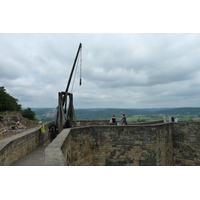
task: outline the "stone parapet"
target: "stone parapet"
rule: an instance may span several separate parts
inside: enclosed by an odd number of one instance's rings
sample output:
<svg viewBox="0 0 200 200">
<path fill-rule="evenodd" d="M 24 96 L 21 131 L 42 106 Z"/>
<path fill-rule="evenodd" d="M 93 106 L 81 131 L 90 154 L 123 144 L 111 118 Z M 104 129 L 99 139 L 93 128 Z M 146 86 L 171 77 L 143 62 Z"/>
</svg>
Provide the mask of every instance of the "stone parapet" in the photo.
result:
<svg viewBox="0 0 200 200">
<path fill-rule="evenodd" d="M 35 149 L 40 145 L 40 130 L 39 130 L 35 128 L 31 128 L 23 132 L 7 138 L 0 140 L 0 166 L 8 166 L 12 164 L 19 159 L 23 157 Z M 44 124 L 46 132 L 47 132 L 47 128 L 49 124 L 49 122 Z M 45 137 L 45 141 L 48 139 L 48 135 L 46 133 Z"/>
<path fill-rule="evenodd" d="M 56 139 L 45 149 L 46 165 L 55 165 L 84 166 L 159 166 L 169 166 L 173 165 L 172 129 L 174 124 L 161 124 L 159 125 L 151 125 L 141 126 L 137 125 L 133 126 L 92 126 L 68 129 L 69 130 L 64 129 Z M 56 159 L 56 155 L 60 155 L 58 161 Z M 65 163 L 63 160 L 64 157 Z"/>
<path fill-rule="evenodd" d="M 179 123 L 141 124 L 125 126 L 87 126 L 78 128 L 74 128 L 66 130 L 60 134 L 59 143 L 59 147 L 56 142 L 57 138 L 54 140 L 54 150 L 52 149 L 48 151 L 48 165 L 58 165 L 81 166 L 200 166 L 200 122 L 181 122 Z M 55 154 L 59 155 L 59 162 L 57 162 Z M 55 159 L 51 162 L 52 156 L 51 157 L 52 152 Z"/>
<path fill-rule="evenodd" d="M 63 145 L 71 130 L 72 129 L 63 129 L 61 133 L 59 133 L 57 137 L 46 147 L 45 152 L 45 165 L 48 166 L 66 166 L 67 164 L 67 163 L 61 150 Z"/>
<path fill-rule="evenodd" d="M 86 126 L 97 125 L 109 125 L 109 120 L 77 120 L 77 126 L 80 127 Z"/>
<path fill-rule="evenodd" d="M 14 132 L 15 131 L 11 132 L 0 133 L 0 140 L 10 137 L 14 135 L 18 134 L 20 133 L 16 131 Z"/>
<path fill-rule="evenodd" d="M 109 122 L 106 120 L 94 120 L 90 122 L 85 120 L 79 121 L 81 126 L 69 129 L 64 129 L 56 138 L 45 150 L 45 165 L 48 166 L 127 166 L 200 166 L 200 122 L 195 122 L 162 123 L 162 121 L 156 121 L 145 123 L 131 124 L 124 126 L 113 126 L 105 124 Z M 0 141 L 0 165 L 5 166 L 12 165 L 14 162 L 23 157 L 35 149 L 40 145 L 40 131 L 33 128 L 13 136 Z M 45 124 L 46 132 L 49 123 Z M 86 125 L 90 123 L 94 125 Z M 47 141 L 47 133 L 45 138 Z"/>
<path fill-rule="evenodd" d="M 174 159 L 174 165 L 177 166 L 200 166 L 200 123 L 198 122 L 184 122 L 180 123 L 174 123 L 173 137 L 173 141 Z"/>
</svg>

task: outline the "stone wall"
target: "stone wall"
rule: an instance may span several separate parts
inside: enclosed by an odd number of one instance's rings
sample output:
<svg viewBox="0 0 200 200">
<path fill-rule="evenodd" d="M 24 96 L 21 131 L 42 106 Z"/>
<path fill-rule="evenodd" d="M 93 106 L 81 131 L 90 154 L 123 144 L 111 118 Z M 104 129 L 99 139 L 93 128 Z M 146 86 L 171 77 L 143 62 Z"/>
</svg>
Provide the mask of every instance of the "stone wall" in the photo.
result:
<svg viewBox="0 0 200 200">
<path fill-rule="evenodd" d="M 74 166 L 76 165 L 80 166 L 84 165 L 89 166 L 147 166 L 200 166 L 200 123 L 196 122 L 182 122 L 178 123 L 165 123 L 148 125 L 150 124 L 123 126 L 92 126 L 68 129 L 64 129 L 57 139 L 49 145 L 52 149 L 49 153 L 47 161 L 48 165 L 70 165 Z M 58 163 L 55 158 L 51 160 L 51 156 L 57 151 L 52 151 L 55 147 L 58 149 L 59 155 Z M 55 142 L 59 138 L 59 144 Z"/>
<path fill-rule="evenodd" d="M 67 129 L 63 129 L 63 131 L 49 144 L 47 148 L 45 148 L 45 165 L 48 166 L 66 166 L 67 164 L 67 163 L 61 150 L 63 145 L 68 137 L 68 136 L 71 131 L 71 129 L 69 128 Z"/>
<path fill-rule="evenodd" d="M 84 166 L 82 165 L 91 166 L 174 166 L 200 166 L 200 123 L 196 122 L 162 123 L 155 122 L 149 123 L 142 123 L 123 126 L 97 125 L 94 123 L 103 123 L 103 121 L 95 120 L 91 123 L 95 126 L 86 126 L 88 120 L 83 120 L 82 127 L 78 127 L 69 129 L 64 129 L 58 136 L 45 150 L 45 165 L 50 166 L 64 166 L 68 165 L 75 166 Z M 40 135 L 39 130 L 34 128 L 26 130 L 26 131 L 0 141 L 0 165 L 10 165 L 36 148 L 40 145 L 39 137 Z M 49 123 L 45 123 L 46 131 Z"/>
<path fill-rule="evenodd" d="M 15 135 L 11 137 L 9 137 L 5 139 L 0 140 L 0 166 L 6 166 L 10 165 L 19 159 L 23 157 L 35 149 L 40 145 L 40 130 L 39 130 L 35 128 L 31 128 L 21 133 Z M 47 132 L 47 128 L 49 124 L 50 123 L 45 123 L 46 132 Z M 47 140 L 48 136 L 46 133 L 45 140 Z"/>
<path fill-rule="evenodd" d="M 14 135 L 19 134 L 19 132 L 7 132 L 9 133 L 6 132 L 4 133 L 0 133 L 0 140 L 10 137 Z"/>
<path fill-rule="evenodd" d="M 172 131 L 171 130 L 173 125 L 165 124 L 160 125 L 144 126 L 101 126 L 78 128 L 71 129 L 64 142 L 62 146 L 62 150 L 67 163 L 67 165 L 76 165 L 80 166 L 84 165 L 89 166 L 155 166 L 160 165 L 164 166 L 173 165 Z"/>
<path fill-rule="evenodd" d="M 174 165 L 179 166 L 199 166 L 200 164 L 200 123 L 198 122 L 186 122 L 182 123 L 176 123 L 174 124 L 173 137 L 173 144 L 174 150 L 173 148 L 174 156 Z"/>
<path fill-rule="evenodd" d="M 77 126 L 80 127 L 94 125 L 109 125 L 109 120 L 78 120 L 77 122 Z"/>
</svg>

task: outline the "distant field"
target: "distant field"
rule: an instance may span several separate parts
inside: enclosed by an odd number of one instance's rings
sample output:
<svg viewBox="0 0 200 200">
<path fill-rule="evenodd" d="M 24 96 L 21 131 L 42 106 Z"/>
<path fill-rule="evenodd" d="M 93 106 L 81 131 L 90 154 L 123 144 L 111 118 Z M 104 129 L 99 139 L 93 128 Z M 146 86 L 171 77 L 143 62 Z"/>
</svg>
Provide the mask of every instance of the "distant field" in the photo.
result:
<svg viewBox="0 0 200 200">
<path fill-rule="evenodd" d="M 149 116 L 147 115 L 135 115 L 127 117 L 127 122 L 130 123 L 149 122 L 150 121 L 163 120 L 164 116 L 160 115 Z M 197 115 L 181 115 L 179 116 L 175 115 L 174 115 L 172 116 L 176 116 L 179 118 L 179 121 L 192 121 L 197 122 L 199 121 L 200 123 L 200 117 Z M 118 118 L 117 117 L 117 121 L 119 121 L 122 119 Z M 170 114 L 169 117 L 171 116 Z"/>
<path fill-rule="evenodd" d="M 109 108 L 102 108 L 100 109 L 97 108 L 93 109 L 75 109 L 76 117 L 77 120 L 93 120 L 108 119 L 108 121 L 113 114 L 115 114 L 117 121 L 120 121 L 122 117 L 122 114 L 126 114 L 128 124 L 129 123 L 147 122 L 149 121 L 162 120 L 166 114 L 169 116 L 175 116 L 179 118 L 179 121 L 200 121 L 200 108 L 179 108 L 171 109 L 173 108 L 168 109 L 164 108 L 154 109 L 131 109 Z M 37 114 L 37 118 L 45 122 L 45 121 L 49 121 L 56 118 L 56 112 L 57 112 L 55 108 L 40 108 L 32 110 Z"/>
</svg>

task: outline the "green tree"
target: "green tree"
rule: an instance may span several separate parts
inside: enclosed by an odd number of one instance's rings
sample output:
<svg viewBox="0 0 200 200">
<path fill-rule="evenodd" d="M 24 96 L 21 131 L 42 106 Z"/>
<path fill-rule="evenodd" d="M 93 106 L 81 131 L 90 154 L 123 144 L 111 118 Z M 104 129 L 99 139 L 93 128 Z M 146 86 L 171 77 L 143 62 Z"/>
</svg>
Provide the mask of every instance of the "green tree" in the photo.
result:
<svg viewBox="0 0 200 200">
<path fill-rule="evenodd" d="M 28 107 L 28 108 L 21 111 L 23 117 L 27 118 L 31 120 L 34 120 L 35 118 L 35 112 L 31 110 L 32 109 Z"/>
<path fill-rule="evenodd" d="M 0 111 L 21 111 L 21 106 L 22 105 L 18 104 L 18 99 L 15 98 L 7 93 L 3 85 L 1 88 L 0 86 Z"/>
</svg>

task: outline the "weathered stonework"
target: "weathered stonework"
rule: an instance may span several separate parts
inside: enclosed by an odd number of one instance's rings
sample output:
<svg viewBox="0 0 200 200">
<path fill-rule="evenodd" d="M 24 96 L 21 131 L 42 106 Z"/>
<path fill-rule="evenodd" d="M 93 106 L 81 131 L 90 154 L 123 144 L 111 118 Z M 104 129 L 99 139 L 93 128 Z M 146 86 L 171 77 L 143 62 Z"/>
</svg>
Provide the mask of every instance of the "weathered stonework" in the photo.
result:
<svg viewBox="0 0 200 200">
<path fill-rule="evenodd" d="M 77 126 L 80 127 L 94 125 L 109 125 L 109 120 L 78 120 L 77 122 Z"/>
<path fill-rule="evenodd" d="M 19 159 L 23 157 L 35 149 L 40 145 L 40 131 L 34 127 L 23 132 L 7 138 L 0 140 L 0 166 L 6 166 L 10 165 Z M 46 123 L 45 126 L 46 131 L 49 124 L 50 123 Z M 45 137 L 45 141 L 47 140 L 48 136 L 46 133 Z"/>
<path fill-rule="evenodd" d="M 48 166 L 128 166 L 200 166 L 200 123 L 196 122 L 163 123 L 158 122 L 133 124 L 125 126 L 97 125 L 92 122 L 93 126 L 83 126 L 90 122 L 86 121 L 82 122 L 82 127 L 78 127 L 69 129 L 64 129 L 50 145 L 45 150 L 45 165 Z M 0 140 L 0 165 L 10 165 L 39 146 L 39 130 L 29 129 L 29 130 L 6 139 Z M 101 124 L 102 122 L 97 122 Z"/>
<path fill-rule="evenodd" d="M 174 126 L 173 134 L 174 160 L 174 165 L 180 166 L 199 166 L 200 164 L 200 123 L 198 122 L 186 122 L 184 123 L 175 123 Z"/>
<path fill-rule="evenodd" d="M 14 135 L 19 134 L 18 132 L 8 132 L 10 133 L 4 132 L 6 133 L 1 133 L 0 136 L 0 140 L 10 137 Z"/>
<path fill-rule="evenodd" d="M 145 123 L 137 125 L 119 126 L 92 126 L 62 130 L 64 131 L 57 137 L 60 138 L 60 146 L 59 150 L 60 152 L 59 156 L 61 157 L 60 161 L 65 157 L 65 163 L 55 163 L 52 165 L 91 166 L 175 166 L 173 165 L 182 166 L 186 165 L 189 166 L 196 165 L 196 166 L 200 165 L 200 124 L 196 122 L 182 122 L 178 123 L 163 123 L 155 124 Z M 47 165 L 51 165 L 49 160 L 47 157 L 46 162 Z M 51 147 L 55 144 L 54 141 L 47 148 Z M 54 151 L 49 151 L 49 155 L 54 154 Z"/>
<path fill-rule="evenodd" d="M 78 128 L 71 129 L 62 148 L 63 153 L 68 165 L 105 166 L 132 166 L 136 165 L 145 166 L 155 166 L 160 165 L 164 166 L 169 165 L 173 165 L 173 160 L 172 139 L 169 130 L 169 124 L 160 124 L 162 125 L 152 126 L 101 126 Z"/>
</svg>

